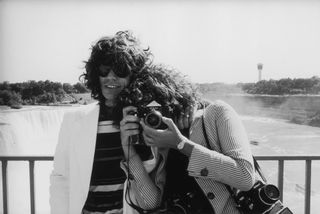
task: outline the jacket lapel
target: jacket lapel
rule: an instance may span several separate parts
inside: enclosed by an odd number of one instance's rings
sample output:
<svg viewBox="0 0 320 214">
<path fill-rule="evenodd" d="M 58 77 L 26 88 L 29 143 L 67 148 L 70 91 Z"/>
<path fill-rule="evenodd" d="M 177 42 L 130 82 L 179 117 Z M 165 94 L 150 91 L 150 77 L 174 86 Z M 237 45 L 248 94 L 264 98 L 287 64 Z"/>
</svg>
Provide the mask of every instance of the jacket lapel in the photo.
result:
<svg viewBox="0 0 320 214">
<path fill-rule="evenodd" d="M 71 146 L 70 151 L 70 199 L 75 199 L 70 201 L 70 213 L 80 213 L 87 197 L 88 192 L 90 183 L 96 140 L 97 131 L 98 123 L 99 105 L 95 104 L 90 104 L 90 105 L 82 107 L 78 113 L 77 111 L 75 123 L 69 128 L 73 130 L 70 145 Z"/>
</svg>

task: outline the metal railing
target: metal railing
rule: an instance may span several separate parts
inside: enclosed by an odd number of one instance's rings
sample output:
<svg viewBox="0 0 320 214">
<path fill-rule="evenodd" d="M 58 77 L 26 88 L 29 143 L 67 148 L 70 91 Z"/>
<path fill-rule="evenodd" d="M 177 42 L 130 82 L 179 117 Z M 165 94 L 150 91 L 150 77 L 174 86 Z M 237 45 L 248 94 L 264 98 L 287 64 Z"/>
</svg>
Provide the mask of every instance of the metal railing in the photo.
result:
<svg viewBox="0 0 320 214">
<path fill-rule="evenodd" d="M 320 160 L 320 156 L 254 156 L 259 161 L 278 161 L 278 187 L 281 193 L 281 202 L 283 199 L 284 175 L 284 161 L 305 161 L 305 169 L 306 167 L 305 174 L 305 199 L 304 206 L 305 204 L 304 214 L 310 214 L 311 196 L 311 185 L 312 161 L 316 160 Z M 54 157 L 50 156 L 0 156 L 0 158 L 2 165 L 2 178 L 3 200 L 3 213 L 8 214 L 8 207 L 7 176 L 8 176 L 7 167 L 8 161 L 28 161 L 29 163 L 30 192 L 30 209 L 31 207 L 30 213 L 35 214 L 35 195 L 34 172 L 35 161 L 52 161 Z"/>
<path fill-rule="evenodd" d="M 280 200 L 283 201 L 283 197 L 284 177 L 284 161 L 305 161 L 305 192 L 304 213 L 306 214 L 310 214 L 311 208 L 311 187 L 312 161 L 316 160 L 320 160 L 320 156 L 255 156 L 258 161 L 278 161 L 278 187 L 280 191 Z"/>
<path fill-rule="evenodd" d="M 35 190 L 34 175 L 34 171 L 35 161 L 52 161 L 54 157 L 50 156 L 0 156 L 0 158 L 2 165 L 2 180 L 3 200 L 3 212 L 4 214 L 8 214 L 8 201 L 7 180 L 7 175 L 8 177 L 7 167 L 8 161 L 28 161 L 29 163 L 29 169 L 30 189 L 30 212 L 31 214 L 35 214 Z"/>
</svg>

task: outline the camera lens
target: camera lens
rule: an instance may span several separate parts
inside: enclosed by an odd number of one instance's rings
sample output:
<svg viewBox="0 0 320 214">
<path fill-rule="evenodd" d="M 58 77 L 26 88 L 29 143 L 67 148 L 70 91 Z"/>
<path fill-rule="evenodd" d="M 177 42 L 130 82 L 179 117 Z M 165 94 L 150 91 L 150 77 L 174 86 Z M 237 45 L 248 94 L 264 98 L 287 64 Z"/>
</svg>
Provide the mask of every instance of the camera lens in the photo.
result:
<svg viewBox="0 0 320 214">
<path fill-rule="evenodd" d="M 157 128 L 161 125 L 162 120 L 161 117 L 162 119 L 162 114 L 158 111 L 154 111 L 150 112 L 150 113 L 146 115 L 145 119 L 145 123 L 149 126 L 156 129 Z"/>
<path fill-rule="evenodd" d="M 279 190 L 276 186 L 269 184 L 267 185 L 265 185 L 261 190 L 260 195 L 261 199 L 262 199 L 267 203 L 272 203 L 278 200 L 280 196 L 280 192 Z"/>
<path fill-rule="evenodd" d="M 280 193 L 277 187 L 273 185 L 266 185 L 265 188 L 265 192 L 268 197 L 273 199 L 275 200 L 279 199 Z"/>
</svg>

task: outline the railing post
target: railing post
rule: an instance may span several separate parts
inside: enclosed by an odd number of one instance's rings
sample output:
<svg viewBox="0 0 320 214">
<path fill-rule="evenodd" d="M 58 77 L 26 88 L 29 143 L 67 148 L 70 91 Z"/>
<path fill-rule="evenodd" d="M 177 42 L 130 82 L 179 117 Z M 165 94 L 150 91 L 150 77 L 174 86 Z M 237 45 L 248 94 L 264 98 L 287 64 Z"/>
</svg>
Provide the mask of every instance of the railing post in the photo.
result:
<svg viewBox="0 0 320 214">
<path fill-rule="evenodd" d="M 8 194 L 7 187 L 7 160 L 3 160 L 1 161 L 2 163 L 2 182 L 3 198 L 3 213 L 6 214 L 8 213 L 8 197 L 7 192 Z"/>
<path fill-rule="evenodd" d="M 311 196 L 311 161 L 309 158 L 307 161 L 306 159 L 306 163 L 305 178 L 305 214 L 310 214 L 310 210 Z"/>
<path fill-rule="evenodd" d="M 34 176 L 34 160 L 29 160 L 29 169 L 30 185 L 30 200 L 31 214 L 35 214 L 35 193 Z"/>
<path fill-rule="evenodd" d="M 283 203 L 283 196 L 284 190 L 283 192 L 284 184 L 283 180 L 284 178 L 284 160 L 279 160 L 278 163 L 278 187 L 280 191 L 281 195 L 280 193 L 280 199 Z"/>
</svg>

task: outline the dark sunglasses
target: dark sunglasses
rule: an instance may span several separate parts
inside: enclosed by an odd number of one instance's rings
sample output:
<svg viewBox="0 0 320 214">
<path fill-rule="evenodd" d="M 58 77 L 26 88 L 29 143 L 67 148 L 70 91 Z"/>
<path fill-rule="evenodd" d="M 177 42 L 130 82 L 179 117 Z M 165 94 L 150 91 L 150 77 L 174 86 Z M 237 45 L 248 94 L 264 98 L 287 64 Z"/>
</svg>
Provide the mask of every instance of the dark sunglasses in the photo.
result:
<svg viewBox="0 0 320 214">
<path fill-rule="evenodd" d="M 117 76 L 121 78 L 125 78 L 125 77 L 129 76 L 130 73 L 128 71 L 120 70 L 121 71 L 117 70 L 114 70 L 110 68 L 108 69 L 104 69 L 103 71 L 99 70 L 99 76 L 102 77 L 107 77 L 112 70 L 115 74 Z"/>
</svg>

